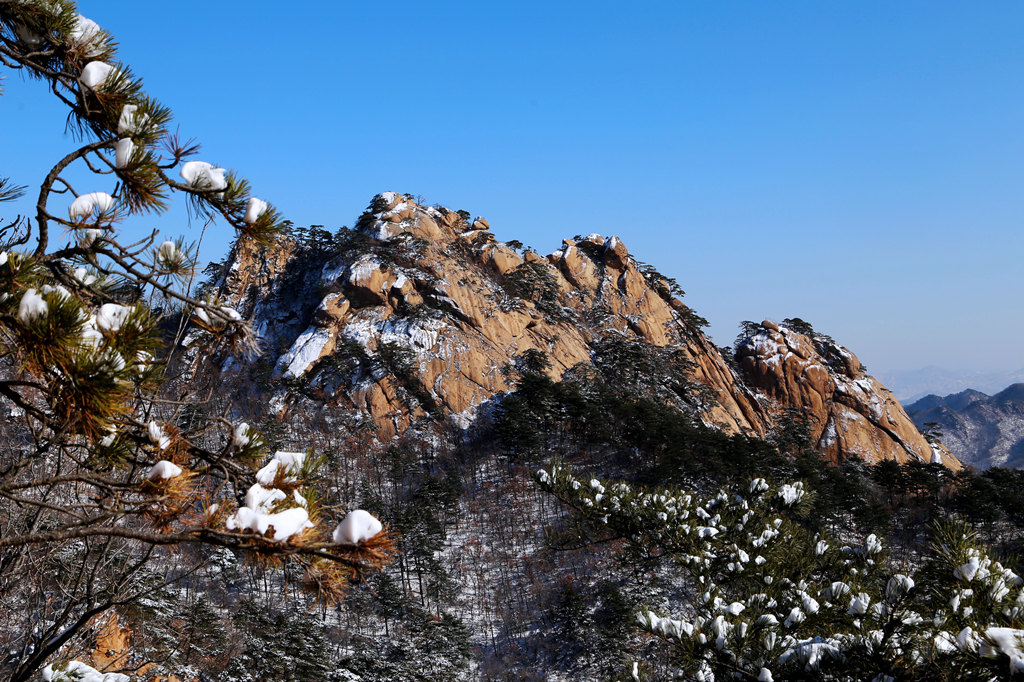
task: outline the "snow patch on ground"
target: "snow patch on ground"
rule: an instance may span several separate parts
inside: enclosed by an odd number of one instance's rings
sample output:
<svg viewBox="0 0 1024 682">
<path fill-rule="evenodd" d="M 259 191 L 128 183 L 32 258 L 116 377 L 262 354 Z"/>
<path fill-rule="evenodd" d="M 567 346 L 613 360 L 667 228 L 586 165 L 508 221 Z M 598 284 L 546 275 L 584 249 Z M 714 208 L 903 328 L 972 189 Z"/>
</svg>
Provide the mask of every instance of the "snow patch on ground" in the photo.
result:
<svg viewBox="0 0 1024 682">
<path fill-rule="evenodd" d="M 130 677 L 126 675 L 117 673 L 102 673 L 84 663 L 73 659 L 63 666 L 58 666 L 61 670 L 55 670 L 53 665 L 47 665 L 41 672 L 42 679 L 46 682 L 130 682 Z"/>
</svg>

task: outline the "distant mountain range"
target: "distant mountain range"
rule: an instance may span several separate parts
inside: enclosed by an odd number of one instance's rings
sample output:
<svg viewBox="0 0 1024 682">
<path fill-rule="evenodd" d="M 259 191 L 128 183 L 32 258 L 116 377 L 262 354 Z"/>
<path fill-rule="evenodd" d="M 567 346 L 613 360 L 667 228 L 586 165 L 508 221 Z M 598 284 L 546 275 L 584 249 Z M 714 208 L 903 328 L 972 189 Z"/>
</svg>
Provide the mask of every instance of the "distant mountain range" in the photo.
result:
<svg viewBox="0 0 1024 682">
<path fill-rule="evenodd" d="M 877 376 L 890 389 L 900 402 L 906 405 L 929 395 L 946 396 L 966 391 L 971 389 L 991 395 L 996 393 L 1011 384 L 1024 382 L 1024 369 L 1013 371 L 992 371 L 958 372 L 935 366 L 929 366 L 918 369 L 890 372 L 880 372 Z"/>
<path fill-rule="evenodd" d="M 1024 383 L 1016 383 L 993 395 L 971 389 L 945 396 L 929 395 L 904 408 L 920 430 L 926 431 L 930 424 L 937 425 L 942 434 L 941 440 L 963 463 L 972 465 L 980 469 L 994 466 L 1024 468 Z"/>
</svg>

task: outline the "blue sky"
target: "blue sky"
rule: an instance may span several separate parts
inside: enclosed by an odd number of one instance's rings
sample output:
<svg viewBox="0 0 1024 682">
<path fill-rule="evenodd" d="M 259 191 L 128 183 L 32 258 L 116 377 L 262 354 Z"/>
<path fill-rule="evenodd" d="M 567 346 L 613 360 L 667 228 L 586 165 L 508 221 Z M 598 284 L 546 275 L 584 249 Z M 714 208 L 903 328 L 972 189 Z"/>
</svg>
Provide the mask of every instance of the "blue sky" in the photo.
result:
<svg viewBox="0 0 1024 682">
<path fill-rule="evenodd" d="M 710 320 L 717 343 L 730 343 L 741 320 L 801 316 L 855 351 L 873 373 L 935 365 L 958 369 L 1024 368 L 1021 256 L 1024 251 L 1024 50 L 1020 49 L 1024 7 L 1018 3 L 878 2 L 657 2 L 379 3 L 159 2 L 82 1 L 81 11 L 116 35 L 123 58 L 145 79 L 149 92 L 173 108 L 182 133 L 203 142 L 202 159 L 239 170 L 296 224 L 350 225 L 377 191 L 396 190 L 485 216 L 499 240 L 517 239 L 547 253 L 574 234 L 618 234 L 636 256 L 679 280 L 690 305 Z M 34 185 L 74 142 L 63 134 L 65 112 L 41 85 L 8 72 L 0 107 L 0 174 Z M 204 261 L 226 253 L 231 235 L 222 224 L 206 231 Z M 151 224 L 170 234 L 200 235 L 178 209 Z"/>
</svg>

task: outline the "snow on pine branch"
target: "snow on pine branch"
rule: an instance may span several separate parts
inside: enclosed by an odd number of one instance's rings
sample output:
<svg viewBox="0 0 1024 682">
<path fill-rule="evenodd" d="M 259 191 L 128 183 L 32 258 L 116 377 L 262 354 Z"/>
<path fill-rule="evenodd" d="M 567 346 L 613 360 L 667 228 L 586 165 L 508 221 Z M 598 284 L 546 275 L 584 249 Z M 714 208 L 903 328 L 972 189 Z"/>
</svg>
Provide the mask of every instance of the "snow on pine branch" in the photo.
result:
<svg viewBox="0 0 1024 682">
<path fill-rule="evenodd" d="M 824 535 L 812 534 L 791 519 L 789 512 L 807 495 L 800 482 L 774 486 L 758 478 L 741 490 L 722 490 L 705 499 L 682 489 L 645 491 L 626 484 L 578 479 L 562 465 L 537 472 L 538 483 L 604 532 L 619 537 L 653 554 L 667 554 L 682 567 L 697 596 L 683 615 L 667 615 L 645 607 L 635 616 L 638 627 L 670 642 L 687 664 L 687 673 L 701 679 L 738 677 L 768 681 L 810 676 L 824 680 L 960 679 L 944 676 L 950 671 L 981 670 L 982 679 L 1024 673 L 1024 595 L 1021 578 L 990 557 L 964 523 L 952 522 L 937 529 L 928 561 L 912 574 L 889 565 L 883 545 L 874 534 L 856 546 L 845 546 Z"/>
</svg>

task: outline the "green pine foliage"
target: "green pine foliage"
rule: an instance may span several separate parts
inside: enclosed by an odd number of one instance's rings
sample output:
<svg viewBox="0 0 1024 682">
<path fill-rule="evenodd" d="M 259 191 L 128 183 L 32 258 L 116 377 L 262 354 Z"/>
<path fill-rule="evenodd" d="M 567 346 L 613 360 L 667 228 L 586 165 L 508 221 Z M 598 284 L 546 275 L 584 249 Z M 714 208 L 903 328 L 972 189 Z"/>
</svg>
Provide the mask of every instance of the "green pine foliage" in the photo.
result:
<svg viewBox="0 0 1024 682">
<path fill-rule="evenodd" d="M 391 631 L 390 636 L 383 640 L 358 642 L 358 652 L 341 659 L 331 678 L 344 682 L 447 682 L 464 678 L 470 659 L 469 631 L 463 623 L 447 613 L 438 617 L 414 608 L 405 612 L 402 627 Z"/>
<path fill-rule="evenodd" d="M 677 488 L 647 490 L 624 484 L 580 479 L 558 464 L 537 474 L 540 485 L 574 510 L 591 527 L 592 539 L 621 538 L 639 555 L 668 557 L 684 574 L 688 588 L 676 614 L 666 616 L 658 605 L 640 609 L 635 617 L 640 628 L 663 638 L 673 647 L 680 672 L 695 679 L 822 680 L 975 680 L 1006 679 L 1024 674 L 1024 591 L 1019 575 L 995 559 L 964 521 L 952 520 L 934 524 L 917 569 L 891 561 L 882 542 L 874 533 L 848 546 L 825 533 L 811 531 L 794 519 L 814 496 L 801 482 L 774 486 L 762 478 L 705 497 Z"/>
<path fill-rule="evenodd" d="M 254 602 L 245 602 L 234 617 L 234 623 L 243 635 L 240 650 L 233 652 L 228 668 L 217 678 L 222 682 L 257 682 L 263 680 L 276 680 L 282 682 L 323 682 L 331 671 L 329 654 L 332 650 L 325 625 L 313 615 L 299 611 L 284 611 L 274 612 Z"/>
<path fill-rule="evenodd" d="M 160 575 L 150 567 L 184 546 L 210 545 L 234 549 L 269 566 L 284 566 L 321 600 L 335 602 L 365 568 L 381 566 L 391 558 L 392 538 L 385 532 L 360 545 L 340 545 L 332 537 L 337 511 L 321 508 L 310 466 L 264 484 L 274 502 L 248 500 L 257 472 L 270 453 L 263 438 L 231 408 L 215 413 L 191 390 L 196 368 L 255 352 L 256 334 L 248 321 L 209 291 L 191 292 L 197 248 L 184 239 L 162 236 L 163 225 L 148 233 L 131 233 L 128 220 L 155 220 L 176 200 L 184 202 L 193 217 L 227 226 L 242 240 L 270 247 L 289 224 L 270 203 L 258 199 L 240 173 L 197 160 L 198 144 L 179 139 L 170 109 L 155 100 L 119 55 L 114 37 L 81 14 L 74 0 L 0 2 L 0 66 L 39 81 L 67 109 L 73 147 L 39 180 L 35 216 L 0 220 L 0 388 L 8 447 L 0 454 L 0 515 L 4 520 L 0 574 L 4 650 L 12 652 L 7 672 L 12 680 L 28 680 L 48 663 L 73 672 L 69 656 L 83 648 L 94 620 L 114 609 L 142 629 L 137 656 L 183 665 L 172 624 L 182 605 L 155 596 L 189 572 L 176 569 Z M 329 249 L 334 237 L 320 229 L 309 232 L 308 250 Z M 17 198 L 26 188 L 0 177 L 0 203 Z M 243 501 L 258 507 L 264 525 L 243 522 Z"/>
</svg>

